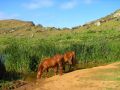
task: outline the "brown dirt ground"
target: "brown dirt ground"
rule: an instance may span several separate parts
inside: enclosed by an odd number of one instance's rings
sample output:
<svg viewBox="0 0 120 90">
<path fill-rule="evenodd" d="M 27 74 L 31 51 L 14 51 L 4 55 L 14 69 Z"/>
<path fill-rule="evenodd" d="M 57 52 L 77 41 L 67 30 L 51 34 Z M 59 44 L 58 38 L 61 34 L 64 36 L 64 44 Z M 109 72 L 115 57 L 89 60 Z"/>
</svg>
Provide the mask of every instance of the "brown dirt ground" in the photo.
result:
<svg viewBox="0 0 120 90">
<path fill-rule="evenodd" d="M 57 75 L 46 79 L 42 79 L 31 83 L 29 83 L 19 88 L 15 89 L 16 90 L 120 90 L 120 80 L 117 81 L 113 80 L 104 80 L 97 78 L 93 77 L 96 75 L 101 75 L 105 74 L 108 75 L 108 74 L 113 76 L 114 74 L 115 73 L 105 72 L 106 71 L 104 70 L 111 69 L 113 70 L 120 69 L 119 64 L 120 66 L 120 62 L 118 62 L 116 63 L 110 64 L 105 66 L 101 66 L 87 69 L 78 70 L 68 73 L 65 74 L 61 76 Z M 118 77 L 120 77 L 120 74 L 118 74 Z M 102 72 L 103 70 L 104 72 Z"/>
</svg>

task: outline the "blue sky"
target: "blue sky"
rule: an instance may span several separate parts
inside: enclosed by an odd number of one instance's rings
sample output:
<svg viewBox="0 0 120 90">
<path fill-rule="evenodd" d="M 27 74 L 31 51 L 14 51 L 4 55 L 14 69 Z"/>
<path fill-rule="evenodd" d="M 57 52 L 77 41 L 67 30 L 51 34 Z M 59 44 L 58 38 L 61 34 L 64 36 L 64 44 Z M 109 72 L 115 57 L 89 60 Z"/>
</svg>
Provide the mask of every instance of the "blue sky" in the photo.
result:
<svg viewBox="0 0 120 90">
<path fill-rule="evenodd" d="M 32 21 L 36 24 L 42 24 L 43 26 L 47 26 L 64 27 L 71 27 L 81 25 L 90 21 L 95 20 L 102 17 L 107 15 L 113 12 L 118 9 L 120 9 L 120 0 L 1 0 L 0 3 L 0 19 L 18 19 L 28 21 Z"/>
</svg>

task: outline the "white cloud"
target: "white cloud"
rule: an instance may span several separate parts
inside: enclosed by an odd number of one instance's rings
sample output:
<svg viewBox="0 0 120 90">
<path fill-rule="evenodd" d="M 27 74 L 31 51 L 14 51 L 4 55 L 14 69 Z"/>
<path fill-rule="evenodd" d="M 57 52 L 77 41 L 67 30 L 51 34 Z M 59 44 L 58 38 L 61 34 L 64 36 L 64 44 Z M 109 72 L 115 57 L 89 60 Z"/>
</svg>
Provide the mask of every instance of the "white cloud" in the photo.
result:
<svg viewBox="0 0 120 90">
<path fill-rule="evenodd" d="M 84 0 L 85 5 L 86 4 L 90 4 L 93 3 L 93 0 Z"/>
<path fill-rule="evenodd" d="M 99 0 L 69 0 L 65 2 L 63 2 L 60 6 L 60 8 L 65 9 L 72 9 L 81 4 L 85 4 L 88 5 L 93 3 Z"/>
<path fill-rule="evenodd" d="M 28 2 L 26 2 L 22 4 L 22 6 L 28 9 L 33 10 L 41 8 L 45 8 L 55 6 L 56 8 L 67 9 L 72 9 L 76 7 L 81 4 L 85 4 L 88 5 L 93 3 L 99 0 L 68 0 L 60 1 L 60 2 L 56 0 L 31 0 Z"/>
<path fill-rule="evenodd" d="M 3 19 L 13 19 L 18 17 L 20 15 L 16 14 L 7 14 L 3 12 L 0 12 L 0 17 L 1 21 Z"/>
<path fill-rule="evenodd" d="M 49 7 L 53 6 L 54 2 L 53 0 L 32 0 L 31 2 L 25 3 L 23 5 L 25 8 L 30 9 L 36 9 L 45 7 Z"/>
<path fill-rule="evenodd" d="M 84 2 L 83 3 L 88 5 L 92 4 L 99 3 L 100 0 L 83 0 Z"/>
<path fill-rule="evenodd" d="M 70 0 L 70 1 L 62 3 L 60 7 L 60 8 L 65 9 L 71 9 L 77 6 L 77 4 L 78 0 Z"/>
</svg>

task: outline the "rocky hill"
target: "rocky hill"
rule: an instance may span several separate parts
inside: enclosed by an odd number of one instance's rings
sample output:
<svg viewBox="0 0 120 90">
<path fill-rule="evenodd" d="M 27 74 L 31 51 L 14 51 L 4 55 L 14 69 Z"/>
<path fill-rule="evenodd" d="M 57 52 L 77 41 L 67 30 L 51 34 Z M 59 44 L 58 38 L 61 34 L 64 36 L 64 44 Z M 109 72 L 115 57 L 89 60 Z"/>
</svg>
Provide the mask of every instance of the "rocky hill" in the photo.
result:
<svg viewBox="0 0 120 90">
<path fill-rule="evenodd" d="M 98 30 L 102 30 L 106 29 L 104 30 L 109 29 L 119 29 L 120 31 L 120 10 L 116 10 L 113 14 L 112 12 L 111 14 L 106 16 L 94 21 L 89 22 L 81 26 L 77 26 L 72 28 L 73 29 L 85 29 L 96 30 L 94 29 Z"/>
<path fill-rule="evenodd" d="M 12 19 L 8 20 L 0 20 L 0 28 L 1 30 L 4 29 L 8 30 L 12 28 L 12 29 L 16 29 L 24 27 L 29 27 L 34 26 L 36 25 L 32 22 L 28 21 L 24 21 Z"/>
</svg>

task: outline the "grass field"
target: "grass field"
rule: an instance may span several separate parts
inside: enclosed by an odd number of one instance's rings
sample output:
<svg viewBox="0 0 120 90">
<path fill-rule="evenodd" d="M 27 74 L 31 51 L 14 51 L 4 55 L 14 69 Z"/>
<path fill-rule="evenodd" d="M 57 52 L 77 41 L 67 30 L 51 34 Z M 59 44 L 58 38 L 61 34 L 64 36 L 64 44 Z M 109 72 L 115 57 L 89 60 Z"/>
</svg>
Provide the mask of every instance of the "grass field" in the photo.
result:
<svg viewBox="0 0 120 90">
<path fill-rule="evenodd" d="M 35 26 L 31 23 L 22 23 L 20 28 L 17 28 L 20 22 L 17 22 L 17 26 L 13 28 L 10 26 L 13 26 L 15 22 L 10 25 L 7 27 L 7 25 L 0 22 L 0 26 L 4 29 L 9 28 L 7 29 L 13 30 L 11 29 L 19 29 L 12 32 L 8 31 L 10 30 L 1 30 L 0 39 L 0 63 L 3 71 L 3 73 L 5 68 L 6 70 L 7 76 L 2 77 L 1 81 L 0 82 L 6 82 L 19 78 L 23 78 L 22 75 L 23 74 L 31 73 L 35 73 L 37 69 L 39 63 L 45 58 L 50 57 L 58 53 L 64 54 L 65 52 L 70 51 L 72 50 L 76 52 L 76 59 L 78 60 L 77 69 L 82 68 L 87 68 L 109 63 L 113 62 L 120 61 L 120 18 L 116 18 L 101 24 L 100 26 L 95 26 L 94 24 L 80 27 L 74 29 L 64 30 L 63 29 L 57 30 L 53 30 L 57 28 L 47 28 L 47 30 L 41 31 L 41 30 L 45 29 L 45 27 Z M 23 30 L 22 26 L 23 27 L 25 27 Z M 7 79 L 4 78 L 8 77 L 7 78 Z M 27 27 L 29 26 L 30 28 Z"/>
<path fill-rule="evenodd" d="M 62 54 L 67 51 L 73 50 L 76 52 L 76 56 L 79 62 L 79 63 L 86 64 L 99 64 L 117 61 L 120 57 L 119 52 L 120 54 L 120 31 L 116 30 L 110 30 L 96 31 L 86 30 L 84 31 L 78 32 L 74 31 L 70 31 L 67 33 L 63 34 L 61 33 L 53 36 L 49 35 L 43 39 L 41 36 L 39 36 L 29 39 L 31 38 L 22 37 L 24 38 L 14 37 L 1 37 L 0 40 L 0 52 L 3 57 L 5 65 L 7 71 L 19 72 L 20 73 L 25 73 L 33 71 L 36 71 L 38 63 L 44 58 L 52 56 L 56 54 L 56 53 L 60 53 Z"/>
</svg>

